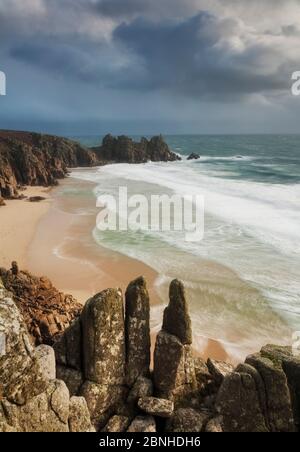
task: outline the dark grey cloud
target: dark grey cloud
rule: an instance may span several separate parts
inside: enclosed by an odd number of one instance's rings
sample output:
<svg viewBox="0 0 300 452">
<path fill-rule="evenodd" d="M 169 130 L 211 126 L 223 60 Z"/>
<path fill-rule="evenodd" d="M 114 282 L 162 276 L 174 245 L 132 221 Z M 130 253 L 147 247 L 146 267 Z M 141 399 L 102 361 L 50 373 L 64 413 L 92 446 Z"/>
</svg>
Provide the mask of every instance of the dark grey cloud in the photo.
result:
<svg viewBox="0 0 300 452">
<path fill-rule="evenodd" d="M 12 67 L 15 72 L 13 79 L 15 93 L 22 84 L 22 70 L 27 72 L 27 83 L 31 109 L 42 109 L 44 105 L 51 105 L 51 111 L 55 111 L 55 103 L 60 104 L 61 112 L 73 115 L 75 109 L 69 106 L 69 99 L 75 86 L 79 108 L 92 105 L 90 115 L 98 112 L 97 108 L 113 117 L 117 111 L 120 117 L 135 113 L 138 117 L 143 113 L 143 101 L 147 98 L 147 111 L 154 115 L 162 111 L 173 115 L 175 103 L 180 117 L 179 107 L 183 101 L 185 111 L 195 112 L 205 103 L 217 112 L 227 111 L 230 102 L 235 102 L 235 108 L 245 109 L 245 105 L 266 103 L 285 108 L 285 101 L 290 97 L 290 80 L 292 71 L 299 70 L 300 22 L 300 0 L 213 0 L 88 0 L 0 0 L 0 70 Z M 10 111 L 21 107 L 21 101 L 10 104 Z M 39 84 L 39 99 L 33 99 L 34 94 Z M 98 98 L 107 100 L 106 104 L 99 102 Z"/>
<path fill-rule="evenodd" d="M 201 12 L 196 16 L 181 22 L 171 22 L 155 23 L 139 19 L 129 24 L 123 24 L 118 27 L 114 34 L 115 39 L 129 48 L 140 57 L 141 64 L 144 66 L 146 75 L 144 80 L 145 88 L 152 89 L 171 89 L 179 94 L 183 94 L 201 97 L 218 96 L 229 97 L 286 89 L 289 81 L 286 77 L 286 71 L 282 71 L 282 66 L 272 73 L 264 73 L 255 64 L 259 60 L 271 58 L 275 59 L 279 56 L 269 48 L 254 43 L 247 48 L 237 51 L 228 45 L 222 45 L 222 40 L 227 30 L 234 30 L 238 25 L 236 21 L 232 19 L 221 20 L 206 12 Z M 226 35 L 230 43 L 231 36 Z"/>
</svg>

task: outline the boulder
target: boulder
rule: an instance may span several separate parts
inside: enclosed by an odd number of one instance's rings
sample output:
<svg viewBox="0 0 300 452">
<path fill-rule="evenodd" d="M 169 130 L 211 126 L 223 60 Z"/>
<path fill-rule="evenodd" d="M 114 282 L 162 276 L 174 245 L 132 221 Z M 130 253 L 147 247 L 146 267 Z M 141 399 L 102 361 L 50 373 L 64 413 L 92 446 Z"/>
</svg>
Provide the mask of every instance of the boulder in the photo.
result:
<svg viewBox="0 0 300 452">
<path fill-rule="evenodd" d="M 31 202 L 36 203 L 46 200 L 46 198 L 41 196 L 32 196 L 28 198 L 28 201 Z"/>
<path fill-rule="evenodd" d="M 151 343 L 150 338 L 150 302 L 145 279 L 141 277 L 130 283 L 127 289 L 125 298 L 126 302 L 125 328 L 126 348 L 126 381 L 128 386 L 132 386 L 139 376 L 149 376 L 150 356 Z"/>
<path fill-rule="evenodd" d="M 171 400 L 177 405 L 193 398 L 197 392 L 197 383 L 191 347 L 188 345 L 183 345 L 178 338 L 162 330 L 157 337 L 154 355 L 154 377 L 155 393 L 159 397 Z"/>
<path fill-rule="evenodd" d="M 127 416 L 114 415 L 108 422 L 102 431 L 102 432 L 111 433 L 126 432 L 130 424 L 130 420 Z"/>
<path fill-rule="evenodd" d="M 208 420 L 209 416 L 205 413 L 196 410 L 191 408 L 182 408 L 175 411 L 172 417 L 167 421 L 166 428 L 166 432 L 179 433 L 195 433 L 202 432 Z"/>
<path fill-rule="evenodd" d="M 1 401 L 4 409 L 8 424 L 22 432 L 69 432 L 68 422 L 69 414 L 69 394 L 67 389 L 63 382 L 55 380 L 47 386 L 45 391 L 27 400 L 25 404 L 19 406 L 6 400 Z"/>
<path fill-rule="evenodd" d="M 144 412 L 150 415 L 163 418 L 168 418 L 172 416 L 174 409 L 174 403 L 168 400 L 151 397 L 143 397 L 138 400 L 138 407 Z"/>
<path fill-rule="evenodd" d="M 223 433 L 222 422 L 223 420 L 221 416 L 217 417 L 216 417 L 208 421 L 205 430 L 206 433 Z"/>
<path fill-rule="evenodd" d="M 192 155 L 191 153 L 187 159 L 188 160 L 196 160 L 200 159 L 200 155 L 196 153 L 192 153 Z"/>
<path fill-rule="evenodd" d="M 91 423 L 90 415 L 89 412 L 86 401 L 83 397 L 71 397 L 70 401 L 70 405 L 69 424 L 70 432 L 95 432 L 95 430 Z"/>
<path fill-rule="evenodd" d="M 169 294 L 170 300 L 168 307 L 167 307 L 164 312 L 163 324 L 162 329 L 168 333 L 175 336 L 180 340 L 183 345 L 192 344 L 192 333 L 191 320 L 188 311 L 188 305 L 186 300 L 185 291 L 183 284 L 179 280 L 175 280 L 171 282 Z"/>
<path fill-rule="evenodd" d="M 152 380 L 149 379 L 144 377 L 139 377 L 130 391 L 127 399 L 127 403 L 131 405 L 137 404 L 138 400 L 143 397 L 149 397 L 153 395 L 153 385 Z"/>
<path fill-rule="evenodd" d="M 99 384 L 86 380 L 82 386 L 79 394 L 85 398 L 91 417 L 92 422 L 97 431 L 101 430 L 107 423 L 110 418 L 122 407 L 128 392 L 125 387 L 118 385 L 111 385 Z"/>
<path fill-rule="evenodd" d="M 35 350 L 38 362 L 43 375 L 45 379 L 50 380 L 55 380 L 56 378 L 56 367 L 55 354 L 53 348 L 49 346 L 45 345 L 40 345 Z"/>
<path fill-rule="evenodd" d="M 276 360 L 272 360 L 259 354 L 249 356 L 245 362 L 256 369 L 260 375 L 264 383 L 267 409 L 267 422 L 271 432 L 291 432 L 295 431 L 295 425 L 294 421 L 291 396 L 290 393 L 287 378 L 282 368 L 281 363 Z"/>
<path fill-rule="evenodd" d="M 127 432 L 134 433 L 156 433 L 156 423 L 154 417 L 150 416 L 137 416 L 133 421 L 129 427 L 127 431 Z"/>
<path fill-rule="evenodd" d="M 210 373 L 215 381 L 217 385 L 221 385 L 225 377 L 229 374 L 234 371 L 234 367 L 231 364 L 224 362 L 211 359 L 208 359 L 207 363 L 207 367 Z"/>
</svg>

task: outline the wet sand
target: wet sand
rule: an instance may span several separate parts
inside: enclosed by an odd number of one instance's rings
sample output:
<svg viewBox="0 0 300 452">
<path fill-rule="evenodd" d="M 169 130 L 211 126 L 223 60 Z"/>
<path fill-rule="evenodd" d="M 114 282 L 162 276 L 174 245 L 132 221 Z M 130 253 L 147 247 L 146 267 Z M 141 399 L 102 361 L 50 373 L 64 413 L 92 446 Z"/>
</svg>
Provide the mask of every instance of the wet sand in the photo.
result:
<svg viewBox="0 0 300 452">
<path fill-rule="evenodd" d="M 44 275 L 48 277 L 58 289 L 65 293 L 71 294 L 83 304 L 96 293 L 109 287 L 119 287 L 124 293 L 129 282 L 142 275 L 146 278 L 150 295 L 152 308 L 158 306 L 162 316 L 163 308 L 168 302 L 167 297 L 158 293 L 156 283 L 159 275 L 155 270 L 141 262 L 95 244 L 92 232 L 95 226 L 96 216 L 98 211 L 93 193 L 94 184 L 69 178 L 61 182 L 60 186 L 49 191 L 39 187 L 29 188 L 26 192 L 26 196 L 41 195 L 48 199 L 37 204 L 26 201 L 8 201 L 6 207 L 0 208 L 1 237 L 0 246 L 1 252 L 0 265 L 9 268 L 12 260 L 16 260 L 21 268 L 40 276 Z M 229 360 L 228 356 L 221 344 L 216 341 L 208 339 L 202 351 L 196 350 L 201 356 L 224 360 Z M 83 196 L 72 196 L 72 189 L 75 183 L 77 191 L 79 186 Z M 152 332 L 152 348 L 154 346 L 157 329 L 157 322 Z"/>
</svg>

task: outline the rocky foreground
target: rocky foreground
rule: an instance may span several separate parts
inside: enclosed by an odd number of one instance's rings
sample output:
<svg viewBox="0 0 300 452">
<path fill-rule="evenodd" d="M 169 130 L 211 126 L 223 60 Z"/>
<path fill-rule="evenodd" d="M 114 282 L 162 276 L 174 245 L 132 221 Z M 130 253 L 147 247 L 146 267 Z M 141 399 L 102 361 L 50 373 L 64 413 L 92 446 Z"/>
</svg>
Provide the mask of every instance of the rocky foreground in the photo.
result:
<svg viewBox="0 0 300 452">
<path fill-rule="evenodd" d="M 20 197 L 19 192 L 23 186 L 55 186 L 59 180 L 67 176 L 69 168 L 98 166 L 110 163 L 144 163 L 150 160 L 155 161 L 172 161 L 181 159 L 171 151 L 161 136 L 148 140 L 144 138 L 138 143 L 125 136 L 115 138 L 110 135 L 105 137 L 101 146 L 91 149 L 85 147 L 74 141 L 59 137 L 28 132 L 0 131 L 0 206 L 4 204 L 4 199 L 11 199 Z"/>
<path fill-rule="evenodd" d="M 205 361 L 192 355 L 192 329 L 184 287 L 177 279 L 171 283 L 169 304 L 164 313 L 162 329 L 157 336 L 154 355 L 154 369 L 150 371 L 150 302 L 145 280 L 140 278 L 128 285 L 124 300 L 121 291 L 117 289 L 109 289 L 96 295 L 87 302 L 81 314 L 59 337 L 52 347 L 41 345 L 36 348 L 32 345 L 24 319 L 13 300 L 13 295 L 0 285 L 0 431 L 57 431 L 158 432 L 288 432 L 299 431 L 300 419 L 300 359 L 293 356 L 290 347 L 265 346 L 260 353 L 249 356 L 244 363 L 234 368 L 228 364 L 211 360 Z"/>
</svg>

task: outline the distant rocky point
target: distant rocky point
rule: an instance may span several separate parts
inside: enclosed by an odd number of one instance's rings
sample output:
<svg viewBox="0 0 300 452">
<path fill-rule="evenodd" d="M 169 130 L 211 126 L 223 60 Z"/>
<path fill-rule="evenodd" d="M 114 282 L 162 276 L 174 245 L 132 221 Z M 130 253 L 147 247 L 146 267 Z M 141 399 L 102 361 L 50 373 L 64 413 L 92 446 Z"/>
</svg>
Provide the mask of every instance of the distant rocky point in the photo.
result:
<svg viewBox="0 0 300 452">
<path fill-rule="evenodd" d="M 175 161 L 181 159 L 171 151 L 161 136 L 154 137 L 150 140 L 143 138 L 139 144 L 124 136 L 115 138 L 108 134 L 104 139 L 102 146 L 89 149 L 72 140 L 60 137 L 27 132 L 7 131 L 0 131 L 0 205 L 4 205 L 2 199 L 8 198 L 13 199 L 19 197 L 19 191 L 24 185 L 35 186 L 55 186 L 59 180 L 67 176 L 69 168 L 98 166 L 113 162 L 118 163 L 144 163 L 150 160 L 155 161 Z"/>
<path fill-rule="evenodd" d="M 114 137 L 111 135 L 107 135 L 103 140 L 102 146 L 98 147 L 92 149 L 100 160 L 103 161 L 121 163 L 145 163 L 149 161 L 157 162 L 164 161 L 173 161 L 182 160 L 179 156 L 171 151 L 162 136 L 157 136 L 150 139 L 142 138 L 140 142 L 136 142 L 126 136 Z"/>
<path fill-rule="evenodd" d="M 199 154 L 195 153 L 192 153 L 192 155 L 191 153 L 187 159 L 188 160 L 197 160 L 201 158 Z"/>
</svg>

